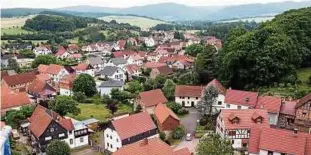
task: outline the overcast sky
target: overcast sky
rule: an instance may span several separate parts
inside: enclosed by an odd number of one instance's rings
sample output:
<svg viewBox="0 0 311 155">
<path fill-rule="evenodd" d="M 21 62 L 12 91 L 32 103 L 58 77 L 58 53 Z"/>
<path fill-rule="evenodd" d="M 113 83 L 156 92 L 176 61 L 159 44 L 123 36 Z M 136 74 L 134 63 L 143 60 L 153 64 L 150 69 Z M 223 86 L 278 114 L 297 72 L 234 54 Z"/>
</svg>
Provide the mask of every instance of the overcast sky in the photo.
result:
<svg viewBox="0 0 311 155">
<path fill-rule="evenodd" d="M 285 0 L 0 0 L 1 7 L 4 8 L 25 7 L 38 8 L 55 8 L 68 6 L 83 5 L 103 6 L 106 7 L 120 7 L 124 8 L 125 7 L 138 6 L 150 4 L 162 3 L 166 2 L 170 2 L 188 5 L 191 6 L 199 6 L 222 5 L 233 5 L 240 4 L 261 3 L 276 2 L 287 1 Z M 294 0 L 297 1 L 302 1 L 300 0 Z"/>
</svg>

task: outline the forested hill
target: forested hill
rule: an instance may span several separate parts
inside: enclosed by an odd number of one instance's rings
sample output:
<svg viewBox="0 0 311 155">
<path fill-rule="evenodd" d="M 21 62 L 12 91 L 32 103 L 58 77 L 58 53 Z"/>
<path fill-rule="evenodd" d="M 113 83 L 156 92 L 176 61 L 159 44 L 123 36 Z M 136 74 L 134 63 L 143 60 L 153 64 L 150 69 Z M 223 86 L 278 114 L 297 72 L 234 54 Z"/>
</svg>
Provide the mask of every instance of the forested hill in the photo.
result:
<svg viewBox="0 0 311 155">
<path fill-rule="evenodd" d="M 220 54 L 221 71 L 218 75 L 229 82 L 229 85 L 234 88 L 258 88 L 256 87 L 271 85 L 277 83 L 288 83 L 295 84 L 297 80 L 296 70 L 302 67 L 311 66 L 311 7 L 301 9 L 288 11 L 275 17 L 272 21 L 266 22 L 260 25 L 259 28 L 249 31 L 240 28 L 232 30 L 227 37 L 224 47 Z"/>
</svg>

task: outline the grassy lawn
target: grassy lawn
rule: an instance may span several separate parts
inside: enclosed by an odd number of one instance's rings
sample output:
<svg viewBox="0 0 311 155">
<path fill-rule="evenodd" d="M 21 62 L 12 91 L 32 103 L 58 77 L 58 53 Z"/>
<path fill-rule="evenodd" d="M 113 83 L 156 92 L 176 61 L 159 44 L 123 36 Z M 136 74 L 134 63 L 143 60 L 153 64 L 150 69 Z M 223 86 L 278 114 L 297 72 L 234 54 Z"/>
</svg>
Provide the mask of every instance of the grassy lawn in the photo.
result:
<svg viewBox="0 0 311 155">
<path fill-rule="evenodd" d="M 152 27 L 158 24 L 165 23 L 167 22 L 165 22 L 146 18 L 133 16 L 106 16 L 104 17 L 98 18 L 109 22 L 112 20 L 115 20 L 120 23 L 128 23 L 132 25 L 141 27 L 143 29 L 147 29 Z"/>
<path fill-rule="evenodd" d="M 112 116 L 110 112 L 106 107 L 106 105 L 102 104 L 97 105 L 95 104 L 90 104 L 84 103 L 86 104 L 80 104 L 77 106 L 81 109 L 81 113 L 79 115 L 75 116 L 74 116 L 70 114 L 69 117 L 73 117 L 75 119 L 79 120 L 83 120 L 87 119 L 92 118 L 92 117 L 97 119 L 101 121 L 106 121 L 107 119 L 108 118 Z M 115 113 L 118 114 L 128 112 L 132 112 L 132 107 L 128 105 L 120 104 L 118 111 Z"/>
<path fill-rule="evenodd" d="M 311 87 L 307 84 L 309 76 L 311 76 L 311 67 L 309 68 L 303 68 L 299 70 L 298 71 L 297 73 L 298 79 L 300 82 L 294 85 L 284 85 L 275 86 L 267 88 L 263 88 L 259 90 L 261 92 L 265 94 L 270 94 L 282 96 L 295 96 L 295 91 L 303 91 L 307 92 L 307 93 L 311 91 Z"/>
<path fill-rule="evenodd" d="M 19 26 L 19 27 L 24 25 L 27 19 L 30 19 L 36 16 L 37 15 L 28 15 L 30 16 L 19 17 L 5 18 L 1 18 L 1 28 L 9 28 L 15 26 Z"/>
<path fill-rule="evenodd" d="M 22 40 L 25 41 L 30 41 L 35 44 L 39 43 L 40 45 L 43 41 L 43 43 L 47 42 L 47 40 Z M 4 44 L 8 43 L 8 40 L 1 40 L 1 44 Z M 10 40 L 13 41 L 15 40 Z"/>
<path fill-rule="evenodd" d="M 5 34 L 10 35 L 18 34 L 33 33 L 30 31 L 25 30 L 20 27 L 13 27 L 15 28 L 11 27 L 9 28 L 1 28 L 1 35 Z"/>
</svg>

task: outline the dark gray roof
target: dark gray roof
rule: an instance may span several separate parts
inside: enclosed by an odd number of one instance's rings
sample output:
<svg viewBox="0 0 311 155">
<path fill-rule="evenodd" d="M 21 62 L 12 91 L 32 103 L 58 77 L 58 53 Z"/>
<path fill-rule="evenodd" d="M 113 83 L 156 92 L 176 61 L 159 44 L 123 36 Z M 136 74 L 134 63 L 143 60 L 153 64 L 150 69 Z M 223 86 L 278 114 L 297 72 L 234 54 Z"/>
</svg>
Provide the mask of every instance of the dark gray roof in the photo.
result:
<svg viewBox="0 0 311 155">
<path fill-rule="evenodd" d="M 104 69 L 100 71 L 101 76 L 102 75 L 111 76 L 112 75 L 117 71 L 118 67 L 112 66 L 107 66 L 105 67 L 104 68 Z"/>
<path fill-rule="evenodd" d="M 99 64 L 103 64 L 104 63 L 100 57 L 89 57 L 88 59 L 90 64 L 93 65 Z"/>
<path fill-rule="evenodd" d="M 3 55 L 2 54 L 1 59 L 4 60 L 10 59 L 14 57 L 13 55 Z"/>
<path fill-rule="evenodd" d="M 112 63 L 116 65 L 124 64 L 128 63 L 126 62 L 128 61 L 122 58 L 112 58 L 110 59 Z"/>
<path fill-rule="evenodd" d="M 102 82 L 100 86 L 98 87 L 122 87 L 124 85 L 123 81 L 121 81 L 109 79 L 110 80 Z"/>
</svg>

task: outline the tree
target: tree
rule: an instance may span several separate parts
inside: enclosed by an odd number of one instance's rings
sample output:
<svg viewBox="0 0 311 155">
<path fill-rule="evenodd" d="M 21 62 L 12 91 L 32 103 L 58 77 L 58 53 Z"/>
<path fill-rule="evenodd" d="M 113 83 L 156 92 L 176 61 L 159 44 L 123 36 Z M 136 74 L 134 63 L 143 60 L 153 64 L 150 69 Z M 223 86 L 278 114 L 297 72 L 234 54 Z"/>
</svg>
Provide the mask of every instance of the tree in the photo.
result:
<svg viewBox="0 0 311 155">
<path fill-rule="evenodd" d="M 57 60 L 55 56 L 49 55 L 39 55 L 39 57 L 38 55 L 32 63 L 32 68 L 36 68 L 41 64 L 49 65 L 50 64 L 57 64 Z"/>
<path fill-rule="evenodd" d="M 17 59 L 9 59 L 8 62 L 8 69 L 16 71 L 18 74 L 20 72 L 20 68 L 16 60 Z"/>
<path fill-rule="evenodd" d="M 115 111 L 116 113 L 118 109 L 117 103 L 118 105 L 118 101 L 114 100 L 113 101 L 113 102 L 109 104 L 107 104 L 107 107 L 112 115 L 114 115 Z"/>
<path fill-rule="evenodd" d="M 75 115 L 78 115 L 80 113 L 80 109 L 76 106 L 78 106 L 78 104 L 75 100 L 68 96 L 60 95 L 62 96 L 57 96 L 55 100 L 51 100 L 49 103 L 49 107 L 54 111 L 61 115 L 61 116 L 65 116 L 67 113 L 71 113 Z"/>
<path fill-rule="evenodd" d="M 198 107 L 203 110 L 202 111 L 204 115 L 207 114 L 208 114 L 210 118 L 212 117 L 213 109 L 213 105 L 216 101 L 216 97 L 217 98 L 219 93 L 217 89 L 213 86 L 208 86 L 208 87 L 204 89 L 203 96 L 201 99 L 201 102 L 199 102 Z"/>
<path fill-rule="evenodd" d="M 164 87 L 162 89 L 164 94 L 166 98 L 170 101 L 174 100 L 174 96 L 175 88 L 176 85 L 173 80 L 169 79 L 168 78 L 164 84 Z"/>
<path fill-rule="evenodd" d="M 230 140 L 222 138 L 220 135 L 216 134 L 212 134 L 212 135 L 205 136 L 201 138 L 197 148 L 196 150 L 198 155 L 232 155 L 234 154 L 234 150 L 230 141 Z"/>
<path fill-rule="evenodd" d="M 96 84 L 94 78 L 88 74 L 81 74 L 74 80 L 73 87 L 73 92 L 81 92 L 85 94 L 86 96 L 90 97 L 97 93 Z"/>
<path fill-rule="evenodd" d="M 46 149 L 46 154 L 49 155 L 70 155 L 70 148 L 68 144 L 64 141 L 56 140 L 52 140 L 54 141 L 51 141 L 48 145 Z"/>
<path fill-rule="evenodd" d="M 130 103 L 129 100 L 130 98 L 131 100 L 132 96 L 129 92 L 118 90 L 120 89 L 112 89 L 110 95 L 111 95 L 111 99 L 118 101 L 120 101 L 118 102 L 124 104 L 128 104 Z"/>
<path fill-rule="evenodd" d="M 20 53 L 21 55 L 27 58 L 35 58 L 36 56 L 34 52 L 32 50 L 28 49 L 23 49 L 25 50 L 21 50 Z"/>
<path fill-rule="evenodd" d="M 17 128 L 22 120 L 24 120 L 32 115 L 32 114 L 34 110 L 34 106 L 22 106 L 20 110 L 11 110 L 6 113 L 5 121 L 6 123 L 14 128 Z"/>
<path fill-rule="evenodd" d="M 126 41 L 125 48 L 126 49 L 131 49 L 133 46 L 132 42 L 128 41 Z"/>
<path fill-rule="evenodd" d="M 80 103 L 84 103 L 87 97 L 86 96 L 83 92 L 75 92 L 73 95 L 73 99 Z"/>
<path fill-rule="evenodd" d="M 172 133 L 172 138 L 175 139 L 182 139 L 186 133 L 185 130 L 185 128 L 183 126 L 179 126 L 175 128 Z"/>
<path fill-rule="evenodd" d="M 181 108 L 182 110 L 182 106 L 179 104 L 175 102 L 170 102 L 166 103 L 166 106 L 171 109 L 174 113 L 178 114 L 178 112 Z"/>
<path fill-rule="evenodd" d="M 162 89 L 164 85 L 164 83 L 167 81 L 165 80 L 169 78 L 168 77 L 164 75 L 161 75 L 161 74 L 157 76 L 156 77 L 154 80 L 154 88 L 157 88 Z"/>
<path fill-rule="evenodd" d="M 204 46 L 200 44 L 193 44 L 191 45 L 186 47 L 185 52 L 186 50 L 185 54 L 187 54 L 191 56 L 196 57 L 197 55 L 198 54 L 202 52 L 203 52 L 204 48 Z"/>
<path fill-rule="evenodd" d="M 109 95 L 104 94 L 102 97 L 102 102 L 103 104 L 107 104 L 107 105 L 113 102 L 113 101 L 110 97 Z"/>
<path fill-rule="evenodd" d="M 127 90 L 128 91 L 133 94 L 136 94 L 137 96 L 138 93 L 143 91 L 143 87 L 140 83 L 139 81 L 135 80 L 132 81 L 127 84 L 128 85 Z"/>
<path fill-rule="evenodd" d="M 192 85 L 199 84 L 198 78 L 199 80 L 199 74 L 198 76 L 197 72 L 189 71 L 189 72 L 182 74 L 178 77 L 178 84 L 183 85 Z"/>
</svg>

